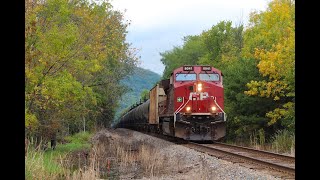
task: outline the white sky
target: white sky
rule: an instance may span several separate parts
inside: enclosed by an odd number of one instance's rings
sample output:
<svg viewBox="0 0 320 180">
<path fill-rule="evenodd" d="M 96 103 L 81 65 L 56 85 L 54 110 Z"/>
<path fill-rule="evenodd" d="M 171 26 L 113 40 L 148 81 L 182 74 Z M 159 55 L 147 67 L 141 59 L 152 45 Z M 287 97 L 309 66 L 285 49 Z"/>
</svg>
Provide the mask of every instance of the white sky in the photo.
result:
<svg viewBox="0 0 320 180">
<path fill-rule="evenodd" d="M 126 19 L 131 21 L 131 24 L 128 28 L 128 34 L 127 41 L 133 44 L 131 46 L 140 49 L 141 63 L 140 67 L 151 70 L 161 75 L 164 69 L 163 65 L 160 60 L 161 56 L 158 54 L 167 50 L 171 50 L 174 46 L 178 46 L 182 45 L 182 37 L 189 35 L 197 35 L 215 25 L 219 22 L 225 20 L 231 20 L 233 23 L 238 24 L 243 21 L 244 25 L 248 24 L 249 13 L 255 10 L 266 10 L 269 0 L 186 0 L 110 0 L 115 10 L 118 10 L 124 13 Z"/>
</svg>

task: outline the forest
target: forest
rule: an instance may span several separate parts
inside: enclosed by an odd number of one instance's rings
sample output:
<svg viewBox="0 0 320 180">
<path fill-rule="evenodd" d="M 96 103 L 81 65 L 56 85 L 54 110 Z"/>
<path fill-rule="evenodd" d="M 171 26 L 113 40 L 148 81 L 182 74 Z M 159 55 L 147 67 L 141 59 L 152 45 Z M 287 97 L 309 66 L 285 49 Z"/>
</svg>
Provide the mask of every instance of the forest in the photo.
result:
<svg viewBox="0 0 320 180">
<path fill-rule="evenodd" d="M 128 88 L 128 92 L 127 92 L 123 95 L 119 101 L 119 106 L 117 110 L 114 118 L 114 122 L 118 122 L 120 114 L 122 114 L 128 110 L 131 106 L 136 104 L 137 103 L 143 102 L 144 98 L 144 96 L 148 96 L 149 90 L 160 80 L 161 76 L 158 74 L 152 71 L 138 67 L 135 67 L 133 73 L 129 76 L 125 78 L 120 81 L 120 84 L 124 85 Z M 146 99 L 149 97 L 145 97 Z"/>
<path fill-rule="evenodd" d="M 98 4 L 84 0 L 74 0 L 70 1 L 62 0 L 31 1 L 25 0 L 25 122 L 26 136 L 31 137 L 48 139 L 57 134 L 62 136 L 77 133 L 81 131 L 93 131 L 99 127 L 109 127 L 113 120 L 119 107 L 124 105 L 121 100 L 130 90 L 130 85 L 122 82 L 134 73 L 139 60 L 137 55 L 138 50 L 126 41 L 127 29 L 131 22 L 124 20 L 124 14 L 113 9 L 112 4 L 107 1 Z M 182 37 L 184 42 L 182 46 L 177 46 L 165 52 L 160 52 L 162 63 L 166 66 L 161 79 L 168 78 L 174 69 L 183 65 L 211 65 L 221 70 L 223 74 L 225 101 L 225 110 L 227 114 L 227 140 L 243 141 L 256 137 L 263 143 L 281 130 L 285 130 L 294 136 L 295 128 L 295 2 L 291 0 L 274 0 L 269 2 L 266 11 L 255 11 L 251 12 L 248 25 L 244 26 L 242 22 L 232 22 L 228 20 L 222 20 L 200 34 Z"/>
<path fill-rule="evenodd" d="M 241 22 L 233 22 L 227 19 L 212 23 L 211 28 L 205 29 L 199 34 L 192 34 L 182 37 L 183 44 L 159 53 L 161 61 L 165 67 L 162 76 L 138 66 L 140 62 L 139 49 L 127 41 L 128 29 L 131 22 L 125 19 L 124 13 L 113 9 L 112 1 L 106 0 L 99 1 L 83 0 L 25 0 L 25 179 L 120 179 L 130 167 L 139 175 L 153 176 L 156 170 L 170 169 L 169 173 L 182 164 L 184 158 L 173 153 L 175 163 L 169 165 L 160 159 L 154 141 L 149 147 L 139 140 L 135 145 L 141 145 L 138 155 L 131 150 L 132 144 L 123 143 L 132 136 L 111 136 L 113 130 L 109 127 L 133 105 L 148 98 L 149 89 L 162 79 L 168 79 L 173 70 L 184 65 L 209 65 L 221 70 L 223 75 L 224 97 L 224 110 L 227 115 L 227 134 L 223 142 L 291 155 L 295 155 L 295 0 L 271 0 L 264 11 L 252 11 L 248 18 L 248 25 Z M 182 175 L 184 170 L 178 170 L 174 175 Z M 198 179 L 203 175 L 196 170 Z M 203 170 L 207 167 L 200 162 Z M 218 170 L 214 167 L 214 173 Z"/>
<path fill-rule="evenodd" d="M 26 136 L 31 136 L 37 138 L 49 139 L 58 133 L 62 136 L 88 130 L 92 130 L 98 127 L 108 127 L 114 117 L 119 98 L 128 91 L 127 87 L 119 83 L 124 78 L 131 75 L 138 60 L 136 54 L 138 50 L 134 48 L 126 41 L 127 27 L 130 23 L 124 20 L 122 12 L 114 11 L 111 4 L 107 2 L 98 4 L 83 0 L 66 1 L 62 0 L 50 0 L 46 1 L 25 1 L 25 122 Z"/>
<path fill-rule="evenodd" d="M 275 0 L 268 3 L 268 8 L 264 11 L 254 11 L 250 13 L 249 24 L 245 27 L 242 22 L 233 22 L 226 20 L 221 21 L 214 25 L 209 29 L 204 31 L 198 35 L 191 35 L 183 37 L 184 45 L 175 47 L 169 51 L 161 52 L 161 62 L 166 66 L 162 77 L 164 79 L 169 78 L 171 72 L 176 68 L 185 65 L 210 65 L 221 70 L 223 74 L 224 93 L 225 101 L 225 110 L 227 114 L 227 139 L 234 141 L 244 141 L 255 138 L 263 144 L 275 134 L 285 132 L 294 137 L 295 125 L 295 7 L 294 1 L 288 0 Z"/>
</svg>

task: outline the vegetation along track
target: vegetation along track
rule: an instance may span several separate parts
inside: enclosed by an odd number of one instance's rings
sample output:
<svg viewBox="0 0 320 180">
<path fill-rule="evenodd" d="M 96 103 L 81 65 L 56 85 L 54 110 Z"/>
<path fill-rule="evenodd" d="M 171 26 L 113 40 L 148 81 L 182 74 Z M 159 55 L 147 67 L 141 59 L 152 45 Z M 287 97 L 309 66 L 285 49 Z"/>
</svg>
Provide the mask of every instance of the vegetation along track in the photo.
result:
<svg viewBox="0 0 320 180">
<path fill-rule="evenodd" d="M 240 163 L 247 166 L 250 165 L 252 169 L 260 169 L 269 171 L 272 175 L 279 176 L 282 178 L 289 178 L 287 179 L 295 178 L 295 158 L 290 156 L 283 155 L 270 152 L 253 149 L 244 147 L 215 142 L 214 144 L 201 144 L 190 142 L 183 145 L 185 146 L 201 152 L 203 152 L 216 157 L 237 163 Z"/>
</svg>

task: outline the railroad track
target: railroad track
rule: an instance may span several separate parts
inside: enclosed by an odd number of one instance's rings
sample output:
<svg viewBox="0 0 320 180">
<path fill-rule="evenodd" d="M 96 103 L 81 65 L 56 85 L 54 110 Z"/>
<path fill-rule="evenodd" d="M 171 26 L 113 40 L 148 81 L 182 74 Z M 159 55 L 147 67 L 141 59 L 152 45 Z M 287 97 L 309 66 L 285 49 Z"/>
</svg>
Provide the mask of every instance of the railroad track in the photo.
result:
<svg viewBox="0 0 320 180">
<path fill-rule="evenodd" d="M 238 146 L 215 142 L 214 144 L 201 144 L 190 142 L 182 145 L 187 147 L 216 157 L 236 163 L 239 163 L 244 166 L 248 167 L 252 169 L 264 170 L 277 177 L 280 177 L 286 179 L 295 179 L 295 157 L 287 156 L 275 153 L 253 149 L 245 147 Z"/>
<path fill-rule="evenodd" d="M 149 132 L 140 132 L 146 134 L 178 144 L 212 156 L 235 163 L 237 163 L 241 165 L 251 169 L 255 169 L 261 171 L 267 171 L 268 174 L 285 179 L 295 179 L 295 157 L 283 155 L 267 151 L 258 150 L 250 148 L 222 143 L 216 142 L 212 144 L 201 144 L 188 141 L 177 138 Z"/>
</svg>

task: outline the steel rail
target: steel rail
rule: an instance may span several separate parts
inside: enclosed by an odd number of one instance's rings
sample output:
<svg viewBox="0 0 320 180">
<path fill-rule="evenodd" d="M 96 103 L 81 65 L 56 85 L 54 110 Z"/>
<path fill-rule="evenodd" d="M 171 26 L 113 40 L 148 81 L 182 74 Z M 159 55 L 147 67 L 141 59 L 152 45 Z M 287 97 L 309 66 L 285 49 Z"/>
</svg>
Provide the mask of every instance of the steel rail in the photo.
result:
<svg viewBox="0 0 320 180">
<path fill-rule="evenodd" d="M 204 145 L 191 142 L 187 143 L 189 144 L 184 144 L 186 147 L 194 149 L 201 152 L 206 153 L 213 156 L 216 156 L 223 159 L 223 156 L 217 156 L 217 154 L 224 155 L 235 158 L 236 159 L 251 163 L 256 165 L 264 167 L 268 169 L 279 171 L 287 174 L 294 177 L 295 175 L 295 168 L 281 165 L 272 163 L 270 162 L 259 159 L 253 158 L 248 156 L 242 155 L 232 152 L 213 147 L 206 146 Z"/>
<path fill-rule="evenodd" d="M 290 167 L 263 160 L 261 158 L 265 157 L 272 154 L 272 155 L 277 154 L 274 156 L 286 156 L 284 155 L 280 155 L 275 153 L 253 149 L 245 147 L 238 146 L 221 143 L 214 142 L 215 144 L 227 147 L 229 148 L 229 150 L 220 149 L 219 147 L 213 147 L 214 144 L 200 144 L 184 140 L 174 137 L 155 133 L 147 132 L 140 132 L 146 134 L 181 145 L 209 155 L 213 156 L 229 161 L 237 163 L 241 163 L 252 164 L 259 167 L 253 169 L 261 169 L 261 167 L 266 170 L 273 171 L 275 176 L 278 176 L 280 172 L 283 175 L 288 179 L 295 179 L 295 167 Z M 241 152 L 249 151 L 257 153 L 259 152 L 263 154 L 257 158 L 252 157 L 233 152 L 230 151 L 231 146 L 231 151 L 233 147 L 238 149 L 243 151 Z M 284 158 L 289 157 L 291 164 L 293 159 L 294 161 L 294 157 L 288 156 Z"/>
<path fill-rule="evenodd" d="M 218 142 L 213 142 L 215 143 L 208 146 L 216 145 L 224 147 L 231 148 L 247 152 L 251 153 L 255 153 L 264 154 L 262 155 L 274 158 L 288 162 L 293 163 L 295 162 L 295 157 L 291 156 L 284 155 L 268 151 L 253 149 L 254 148 L 245 147 L 234 145 Z"/>
</svg>

